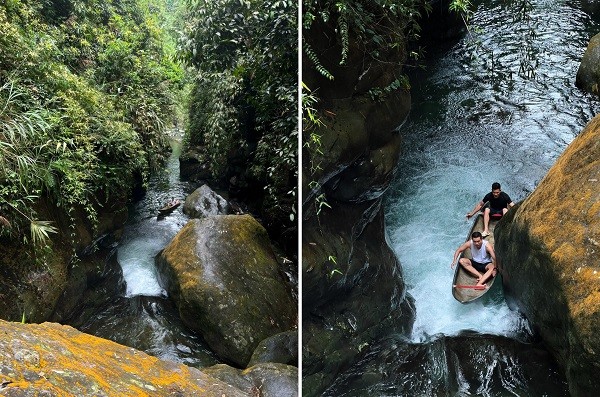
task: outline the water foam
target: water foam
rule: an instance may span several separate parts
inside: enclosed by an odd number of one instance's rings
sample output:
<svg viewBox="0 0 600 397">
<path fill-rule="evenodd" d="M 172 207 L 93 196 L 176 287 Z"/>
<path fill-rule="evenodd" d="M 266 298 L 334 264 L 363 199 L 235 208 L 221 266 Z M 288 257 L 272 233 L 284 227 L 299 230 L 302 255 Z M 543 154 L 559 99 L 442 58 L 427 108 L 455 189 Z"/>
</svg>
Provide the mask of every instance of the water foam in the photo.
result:
<svg viewBox="0 0 600 397">
<path fill-rule="evenodd" d="M 419 155 L 419 159 L 404 158 L 413 165 L 404 169 L 405 177 L 395 188 L 394 196 L 398 198 L 387 204 L 388 233 L 393 248 L 400 260 L 409 292 L 414 297 L 417 312 L 412 337 L 414 341 L 423 341 L 436 334 L 455 335 L 467 330 L 500 335 L 512 334 L 521 324 L 521 316 L 509 309 L 501 295 L 494 296 L 491 291 L 482 299 L 466 305 L 460 303 L 453 298 L 451 288 L 454 271 L 450 266 L 456 249 L 467 237 L 471 223 L 466 221 L 465 215 L 489 190 L 496 177 L 504 175 L 501 167 L 490 163 L 485 169 L 473 166 L 471 162 L 460 161 L 462 157 L 472 158 L 478 154 L 474 151 L 470 154 L 468 148 L 453 156 L 452 151 L 445 151 L 445 156 L 440 156 L 441 147 L 434 143 L 432 147 Z"/>
</svg>

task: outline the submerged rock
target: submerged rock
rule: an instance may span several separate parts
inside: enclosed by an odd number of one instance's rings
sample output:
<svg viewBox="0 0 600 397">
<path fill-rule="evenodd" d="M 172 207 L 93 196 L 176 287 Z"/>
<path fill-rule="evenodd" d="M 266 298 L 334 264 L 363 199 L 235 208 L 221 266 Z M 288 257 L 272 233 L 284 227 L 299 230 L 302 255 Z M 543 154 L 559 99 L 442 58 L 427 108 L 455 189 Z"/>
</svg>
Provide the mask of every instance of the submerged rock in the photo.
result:
<svg viewBox="0 0 600 397">
<path fill-rule="evenodd" d="M 28 396 L 145 396 L 149 397 L 174 396 L 220 396 L 235 397 L 249 396 L 245 392 L 224 383 L 194 368 L 159 359 L 113 342 L 82 333 L 68 326 L 64 326 L 54 323 L 32 324 L 11 323 L 0 320 L 0 394 L 7 397 Z"/>
<path fill-rule="evenodd" d="M 510 211 L 496 229 L 496 249 L 504 282 L 507 301 L 524 313 L 539 332 L 566 372 L 571 396 L 595 395 L 600 387 L 600 379 L 597 375 L 600 371 L 600 263 L 598 259 L 600 251 L 600 117 L 596 116 L 585 129 L 568 147 L 531 195 L 514 211 Z"/>
<path fill-rule="evenodd" d="M 297 320 L 297 306 L 274 254 L 265 229 L 250 215 L 224 215 L 191 220 L 157 257 L 157 265 L 161 274 L 161 281 L 177 305 L 181 318 L 187 326 L 201 334 L 213 350 L 223 358 L 240 366 L 245 367 L 258 343 L 268 337 L 295 327 Z"/>
</svg>

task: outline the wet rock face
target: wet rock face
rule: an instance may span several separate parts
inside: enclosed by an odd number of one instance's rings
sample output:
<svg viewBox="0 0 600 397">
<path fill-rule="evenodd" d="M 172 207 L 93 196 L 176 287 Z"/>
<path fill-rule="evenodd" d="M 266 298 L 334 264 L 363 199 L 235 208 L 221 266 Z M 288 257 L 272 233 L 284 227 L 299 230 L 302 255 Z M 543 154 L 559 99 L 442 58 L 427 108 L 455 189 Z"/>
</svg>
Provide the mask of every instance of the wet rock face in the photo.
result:
<svg viewBox="0 0 600 397">
<path fill-rule="evenodd" d="M 329 396 L 389 396 L 392 390 L 394 396 L 533 396 L 560 397 L 568 396 L 566 381 L 560 374 L 556 363 L 541 342 L 530 341 L 524 342 L 501 336 L 482 335 L 474 332 L 466 332 L 457 336 L 438 335 L 425 343 L 406 343 L 406 340 L 397 335 L 381 340 L 366 348 L 359 361 L 337 378 L 324 395 Z"/>
<path fill-rule="evenodd" d="M 221 364 L 202 369 L 208 374 L 247 393 L 251 396 L 272 397 L 291 397 L 299 395 L 298 386 L 298 369 L 293 366 L 276 363 L 262 363 L 250 367 L 244 370 L 239 370 L 226 365 Z"/>
<path fill-rule="evenodd" d="M 183 212 L 192 218 L 200 218 L 215 215 L 227 215 L 229 212 L 229 203 L 222 197 L 215 192 L 207 185 L 202 185 L 186 198 L 183 208 Z"/>
<path fill-rule="evenodd" d="M 109 247 L 103 246 L 103 241 L 114 241 L 119 238 L 124 223 L 127 217 L 125 198 L 114 197 L 102 208 L 98 208 L 98 227 L 94 230 L 81 209 L 74 212 L 73 216 L 75 220 L 75 238 L 70 237 L 71 221 L 61 208 L 54 206 L 47 200 L 41 200 L 38 210 L 40 219 L 51 220 L 60 232 L 50 235 L 53 250 L 35 255 L 30 252 L 31 247 L 24 245 L 21 241 L 4 239 L 0 244 L 0 318 L 12 321 L 20 321 L 23 314 L 28 322 L 42 322 L 54 318 L 60 318 L 80 302 L 88 285 L 108 275 L 105 271 L 106 265 L 98 259 L 100 255 L 97 249 L 110 251 Z M 78 254 L 78 262 L 72 266 L 73 254 L 73 247 Z M 57 317 L 55 312 L 63 312 Z"/>
<path fill-rule="evenodd" d="M 414 321 L 414 309 L 412 298 L 406 296 L 400 266 L 393 252 L 386 243 L 383 218 L 379 200 L 368 203 L 349 205 L 337 203 L 325 211 L 318 228 L 313 224 L 304 227 L 303 240 L 303 362 L 303 391 L 307 397 L 320 395 L 335 379 L 339 374 L 351 366 L 365 348 L 390 334 L 403 334 L 409 332 Z"/>
<path fill-rule="evenodd" d="M 297 322 L 297 303 L 293 298 L 273 251 L 265 229 L 250 215 L 224 215 L 192 220 L 178 233 L 172 241 L 157 257 L 157 265 L 164 285 L 177 306 L 182 319 L 187 326 L 201 334 L 213 350 L 224 359 L 241 367 L 245 367 L 258 343 L 268 337 L 294 328 Z"/>
<path fill-rule="evenodd" d="M 401 31 L 395 30 L 404 22 L 381 19 L 378 25 L 398 34 L 396 47 L 381 51 L 377 58 L 386 62 L 379 62 L 358 45 L 359 40 L 351 34 L 347 62 L 340 63 L 341 47 L 335 22 L 325 23 L 316 21 L 304 36 L 325 68 L 336 77 L 333 81 L 325 79 L 311 64 L 309 56 L 303 66 L 303 81 L 320 99 L 316 105 L 322 124 L 311 129 L 319 138 L 319 150 L 303 150 L 303 232 L 302 239 L 303 319 L 303 394 L 307 396 L 321 395 L 339 373 L 348 367 L 372 341 L 394 332 L 404 333 L 411 328 L 415 316 L 411 298 L 406 296 L 399 263 L 386 241 L 381 203 L 381 197 L 391 182 L 400 153 L 401 137 L 397 130 L 410 111 L 410 95 L 408 86 L 399 82 L 406 55 Z M 315 198 L 325 197 L 328 207 Z"/>
<path fill-rule="evenodd" d="M 296 330 L 280 333 L 272 336 L 260 342 L 254 352 L 248 365 L 251 366 L 261 363 L 265 363 L 269 362 L 286 364 L 298 367 L 298 332 Z"/>
<path fill-rule="evenodd" d="M 166 396 L 199 396 L 203 395 L 240 397 L 249 395 L 234 387 L 226 384 L 196 369 L 168 361 L 164 361 L 127 347 L 82 333 L 70 327 L 53 323 L 33 324 L 10 323 L 0 320 L 0 394 L 7 397 L 36 396 L 149 396 L 157 397 Z"/>
<path fill-rule="evenodd" d="M 595 395 L 600 386 L 600 379 L 597 375 L 600 370 L 600 265 L 598 260 L 600 253 L 600 117 L 596 117 L 569 146 L 530 196 L 514 211 L 509 211 L 507 218 L 496 227 L 496 250 L 499 257 L 507 300 L 522 311 L 539 331 L 544 340 L 555 354 L 566 373 L 572 396 Z"/>
<path fill-rule="evenodd" d="M 597 95 L 600 95 L 600 34 L 596 34 L 590 41 L 584 54 L 576 76 L 576 86 L 584 90 Z"/>
</svg>

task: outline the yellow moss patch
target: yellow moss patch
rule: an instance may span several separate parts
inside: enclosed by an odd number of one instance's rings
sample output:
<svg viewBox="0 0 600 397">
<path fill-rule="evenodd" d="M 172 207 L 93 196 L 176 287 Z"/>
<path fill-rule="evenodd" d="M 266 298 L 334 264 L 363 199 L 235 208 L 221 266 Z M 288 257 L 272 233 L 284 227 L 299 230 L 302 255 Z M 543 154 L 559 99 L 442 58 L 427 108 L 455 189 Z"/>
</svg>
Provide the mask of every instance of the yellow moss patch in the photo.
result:
<svg viewBox="0 0 600 397">
<path fill-rule="evenodd" d="M 122 345 L 78 332 L 70 327 L 50 323 L 38 324 L 10 323 L 0 320 L 0 360 L 4 365 L 5 373 L 11 374 L 9 378 L 0 375 L 0 380 L 9 382 L 6 387 L 23 389 L 32 396 L 31 390 L 49 390 L 60 396 L 96 395 L 99 390 L 110 396 L 152 397 L 171 396 L 175 390 L 183 395 L 208 396 L 216 395 L 243 396 L 241 392 L 218 381 L 195 369 L 191 369 L 183 365 L 163 361 Z"/>
<path fill-rule="evenodd" d="M 559 248 L 552 252 L 551 256 L 553 260 L 557 261 L 560 264 L 565 264 L 572 263 L 575 257 L 576 259 L 577 251 L 573 245 L 569 242 L 564 242 Z"/>
</svg>

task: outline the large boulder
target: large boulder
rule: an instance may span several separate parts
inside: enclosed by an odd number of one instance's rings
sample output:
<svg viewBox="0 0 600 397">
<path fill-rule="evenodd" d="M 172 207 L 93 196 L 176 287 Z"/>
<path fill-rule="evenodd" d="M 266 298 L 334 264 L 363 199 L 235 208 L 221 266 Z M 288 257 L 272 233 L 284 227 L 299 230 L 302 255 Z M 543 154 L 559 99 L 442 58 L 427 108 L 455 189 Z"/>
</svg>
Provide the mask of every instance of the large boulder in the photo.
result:
<svg viewBox="0 0 600 397">
<path fill-rule="evenodd" d="M 163 285 L 175 302 L 184 323 L 192 329 L 201 333 L 211 348 L 223 358 L 244 368 L 258 343 L 269 336 L 294 328 L 297 323 L 297 306 L 272 248 L 265 229 L 250 215 L 224 215 L 191 220 L 174 238 L 171 242 L 156 258 Z"/>
<path fill-rule="evenodd" d="M 564 369 L 572 396 L 584 396 L 595 395 L 600 387 L 600 379 L 597 375 L 600 371 L 600 263 L 598 259 L 600 251 L 600 117 L 596 116 L 581 134 L 571 143 L 530 196 L 514 211 L 510 211 L 496 229 L 496 247 L 508 302 L 524 313 L 541 335 Z"/>
<path fill-rule="evenodd" d="M 212 190 L 206 183 L 196 190 L 186 198 L 183 208 L 183 212 L 191 218 L 200 218 L 215 215 L 225 215 L 229 213 L 229 203 L 221 196 Z"/>
<path fill-rule="evenodd" d="M 576 86 L 584 90 L 600 96 L 600 34 L 596 34 L 590 41 L 584 54 L 576 76 Z"/>
<path fill-rule="evenodd" d="M 82 333 L 68 326 L 64 326 L 54 323 L 45 323 L 37 325 L 5 322 L 0 319 L 0 394 L 6 397 L 37 396 L 150 396 L 156 397 L 167 396 L 217 396 L 238 397 L 250 395 L 194 368 L 168 361 L 163 361 L 131 348 L 106 340 Z"/>
</svg>

